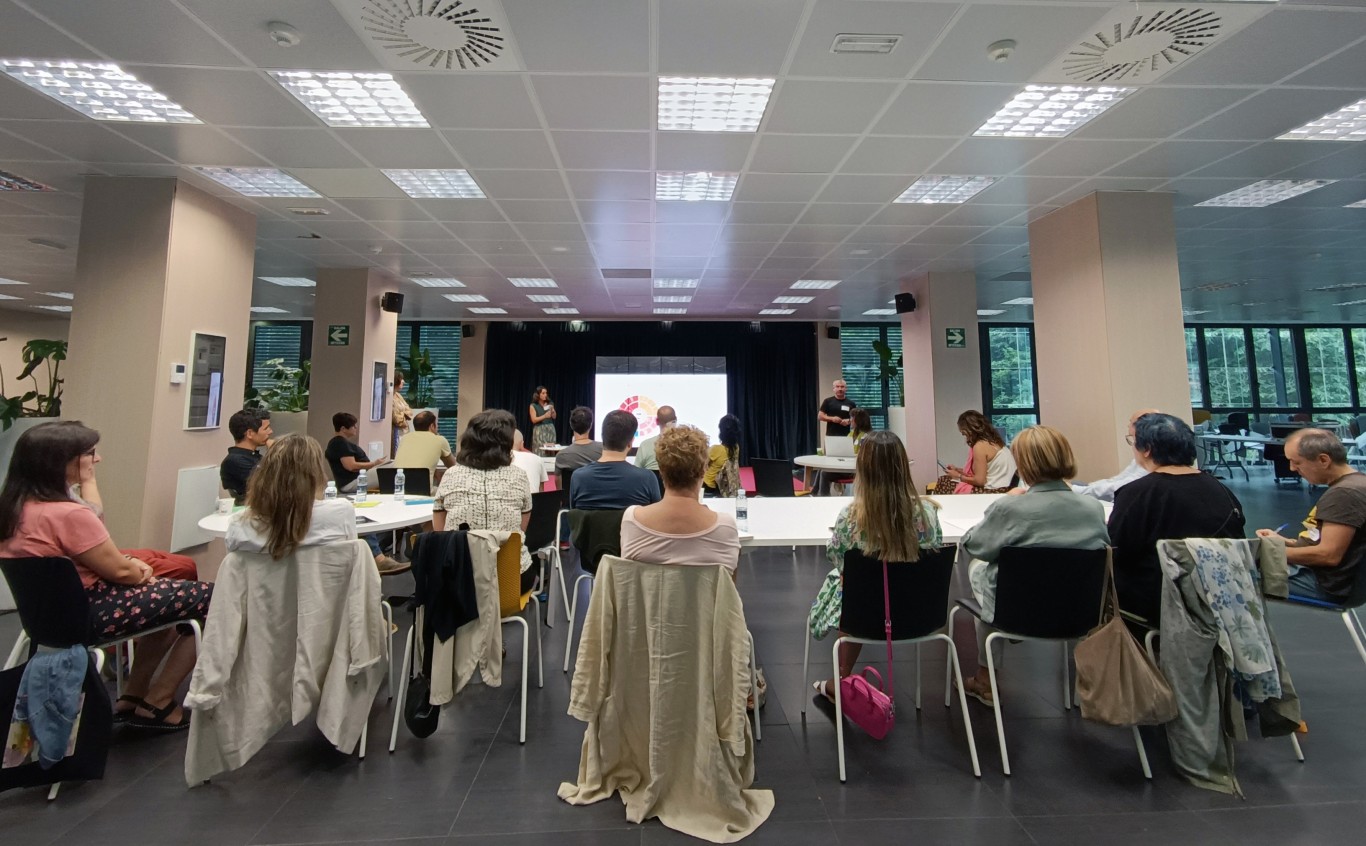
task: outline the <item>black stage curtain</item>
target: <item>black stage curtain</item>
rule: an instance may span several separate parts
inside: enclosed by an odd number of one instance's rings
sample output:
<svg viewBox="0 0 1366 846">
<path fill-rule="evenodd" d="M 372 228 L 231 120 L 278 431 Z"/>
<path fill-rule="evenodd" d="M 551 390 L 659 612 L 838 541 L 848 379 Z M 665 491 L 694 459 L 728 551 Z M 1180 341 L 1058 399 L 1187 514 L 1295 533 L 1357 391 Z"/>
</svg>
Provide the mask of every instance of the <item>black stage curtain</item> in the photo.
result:
<svg viewBox="0 0 1366 846">
<path fill-rule="evenodd" d="M 485 371 L 485 407 L 511 410 L 529 444 L 531 440 L 528 409 L 535 387 L 545 385 L 559 413 L 556 423 L 561 444 L 570 441 L 569 412 L 576 405 L 592 405 L 597 356 L 725 356 L 727 368 L 729 412 L 740 418 L 743 434 L 740 459 L 746 464 L 751 457 L 786 458 L 813 452 L 818 442 L 816 413 L 819 401 L 815 324 L 808 323 L 767 323 L 757 332 L 744 322 L 675 322 L 668 329 L 655 322 L 594 322 L 575 332 L 567 323 L 489 323 Z"/>
</svg>

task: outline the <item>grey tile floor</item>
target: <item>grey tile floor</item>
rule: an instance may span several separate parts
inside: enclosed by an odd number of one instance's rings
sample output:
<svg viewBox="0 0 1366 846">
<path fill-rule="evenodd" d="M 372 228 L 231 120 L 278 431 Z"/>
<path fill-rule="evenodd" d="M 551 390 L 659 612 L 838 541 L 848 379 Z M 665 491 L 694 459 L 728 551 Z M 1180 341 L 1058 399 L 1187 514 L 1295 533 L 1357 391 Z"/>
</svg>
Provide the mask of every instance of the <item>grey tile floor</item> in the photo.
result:
<svg viewBox="0 0 1366 846">
<path fill-rule="evenodd" d="M 1250 741 L 1238 747 L 1238 769 L 1246 800 L 1191 788 L 1173 775 L 1160 731 L 1144 730 L 1156 777 L 1145 783 L 1127 731 L 1089 724 L 1060 706 L 1057 652 L 1040 645 L 1010 646 L 1003 674 L 1003 704 L 1015 775 L 1002 776 L 990 712 L 970 702 L 984 777 L 973 779 L 958 711 L 942 708 L 943 651 L 925 648 L 923 711 L 910 708 L 913 654 L 904 649 L 896 666 L 901 695 L 898 726 L 883 743 L 848 731 L 848 784 L 837 780 L 832 714 L 812 701 L 801 676 L 803 614 L 827 566 L 816 551 L 764 550 L 742 566 L 740 588 L 770 686 L 756 785 L 776 791 L 774 816 L 747 842 L 790 845 L 843 843 L 1010 844 L 1361 844 L 1366 816 L 1366 673 L 1338 620 L 1324 613 L 1278 608 L 1272 618 L 1303 698 L 1310 734 L 1302 740 L 1308 761 L 1297 764 L 1286 741 Z M 583 726 L 565 714 L 570 680 L 557 668 L 565 631 L 562 622 L 546 634 L 546 687 L 530 695 L 527 744 L 518 746 L 516 660 L 508 660 L 503 688 L 474 687 L 443 714 L 439 732 L 421 741 L 401 730 L 396 753 L 385 752 L 391 710 L 381 702 L 371 719 L 371 753 L 364 763 L 336 752 L 307 724 L 281 733 L 247 767 L 190 791 L 183 782 L 184 738 L 118 734 L 103 782 L 67 787 L 53 804 L 38 789 L 0 794 L 0 841 L 6 844 L 202 845 L 359 843 L 650 846 L 688 839 L 658 824 L 629 825 L 617 800 L 573 808 L 556 799 L 557 784 L 575 775 Z M 1248 510 L 1250 526 L 1276 525 L 1303 516 L 1315 494 L 1257 476 L 1232 484 Z M 12 615 L 0 617 L 0 642 L 8 645 L 17 624 Z M 812 651 L 828 665 L 829 641 Z"/>
</svg>

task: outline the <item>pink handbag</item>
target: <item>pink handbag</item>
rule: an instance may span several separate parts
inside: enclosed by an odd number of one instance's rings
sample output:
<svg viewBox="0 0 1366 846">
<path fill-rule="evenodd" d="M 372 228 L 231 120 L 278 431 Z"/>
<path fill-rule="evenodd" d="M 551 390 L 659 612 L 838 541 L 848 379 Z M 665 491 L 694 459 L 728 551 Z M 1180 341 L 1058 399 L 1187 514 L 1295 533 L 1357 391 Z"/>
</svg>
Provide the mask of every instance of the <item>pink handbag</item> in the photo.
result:
<svg viewBox="0 0 1366 846">
<path fill-rule="evenodd" d="M 888 676 L 887 688 L 884 693 L 881 676 L 874 667 L 865 667 L 862 671 L 840 679 L 840 703 L 844 715 L 875 739 L 881 740 L 891 731 L 895 721 L 895 707 L 893 695 L 892 647 L 889 592 L 887 562 L 883 560 L 884 605 Z M 876 679 L 876 684 L 866 677 L 870 674 Z"/>
</svg>

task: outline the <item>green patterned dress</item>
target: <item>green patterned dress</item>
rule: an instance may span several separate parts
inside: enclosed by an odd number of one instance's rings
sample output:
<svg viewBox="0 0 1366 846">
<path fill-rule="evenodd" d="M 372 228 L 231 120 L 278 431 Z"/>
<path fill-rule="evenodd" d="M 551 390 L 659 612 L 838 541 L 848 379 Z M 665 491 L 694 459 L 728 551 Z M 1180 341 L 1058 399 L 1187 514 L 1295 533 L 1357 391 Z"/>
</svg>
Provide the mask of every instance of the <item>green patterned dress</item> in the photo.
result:
<svg viewBox="0 0 1366 846">
<path fill-rule="evenodd" d="M 846 507 L 841 512 L 833 529 L 831 538 L 827 547 L 827 557 L 834 567 L 825 579 L 811 608 L 808 621 L 811 636 L 819 640 L 838 627 L 842 603 L 842 570 L 845 552 L 861 547 L 866 539 L 863 533 L 850 517 L 850 508 Z M 918 533 L 920 549 L 938 549 L 942 544 L 942 534 L 937 514 L 938 506 L 933 500 L 921 498 L 923 518 Z"/>
</svg>

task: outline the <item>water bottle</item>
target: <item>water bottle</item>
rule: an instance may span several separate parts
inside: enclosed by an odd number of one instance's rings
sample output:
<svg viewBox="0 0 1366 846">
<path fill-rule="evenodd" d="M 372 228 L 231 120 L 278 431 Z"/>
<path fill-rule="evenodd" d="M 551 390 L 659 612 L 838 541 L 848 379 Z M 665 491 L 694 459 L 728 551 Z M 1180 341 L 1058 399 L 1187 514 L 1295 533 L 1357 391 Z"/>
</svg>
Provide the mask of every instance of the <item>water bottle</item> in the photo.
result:
<svg viewBox="0 0 1366 846">
<path fill-rule="evenodd" d="M 337 498 L 338 491 L 335 481 L 329 480 L 326 484 L 324 494 L 324 500 L 333 500 Z"/>
<path fill-rule="evenodd" d="M 367 502 L 367 471 L 361 468 L 357 479 L 354 499 L 354 503 L 361 504 Z"/>
<path fill-rule="evenodd" d="M 400 468 L 395 471 L 393 498 L 395 502 L 403 502 L 405 499 L 405 479 L 404 470 Z"/>
<path fill-rule="evenodd" d="M 735 503 L 735 513 L 737 526 L 740 531 L 748 531 L 748 511 L 746 495 L 744 489 L 740 487 L 737 491 Z"/>
</svg>

